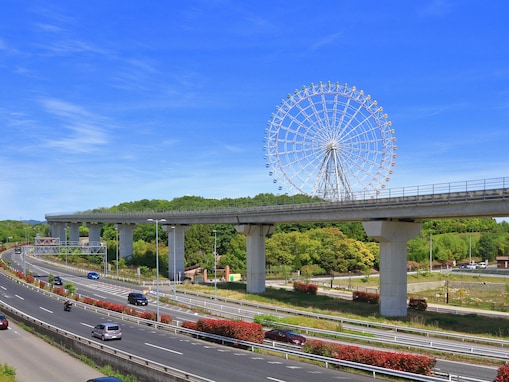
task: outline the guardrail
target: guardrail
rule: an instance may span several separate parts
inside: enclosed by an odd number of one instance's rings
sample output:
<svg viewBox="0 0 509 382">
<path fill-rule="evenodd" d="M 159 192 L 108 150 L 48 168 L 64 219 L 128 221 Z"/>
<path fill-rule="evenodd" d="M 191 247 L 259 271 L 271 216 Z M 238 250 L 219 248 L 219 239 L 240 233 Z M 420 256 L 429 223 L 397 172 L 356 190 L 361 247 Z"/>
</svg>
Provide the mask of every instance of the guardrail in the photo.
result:
<svg viewBox="0 0 509 382">
<path fill-rule="evenodd" d="M 350 210 L 359 210 L 381 208 L 388 206 L 394 207 L 425 206 L 441 204 L 487 201 L 501 201 L 509 199 L 509 177 L 466 181 L 386 189 L 374 191 L 364 191 L 354 194 L 353 200 L 333 201 L 318 200 L 300 204 L 294 204 L 293 198 L 277 198 L 263 201 L 248 199 L 241 203 L 226 206 L 215 203 L 198 207 L 172 208 L 162 211 L 148 210 L 144 211 L 111 213 L 105 212 L 91 212 L 53 213 L 45 215 L 48 222 L 76 222 L 90 219 L 106 223 L 110 222 L 127 222 L 139 224 L 147 224 L 147 217 L 149 213 L 152 218 L 171 218 L 176 221 L 194 219 L 198 222 L 215 221 L 220 217 L 224 223 L 228 222 L 233 223 L 238 221 L 238 216 L 242 216 L 247 222 L 251 218 L 258 218 L 262 215 L 270 215 L 285 214 L 291 216 L 296 213 L 324 212 L 323 209 Z"/>
<path fill-rule="evenodd" d="M 340 323 L 367 327 L 385 329 L 395 333 L 409 333 L 429 337 L 458 340 L 467 343 L 487 344 L 490 345 L 496 344 L 502 347 L 509 347 L 509 341 L 495 338 L 491 338 L 460 334 L 453 334 L 446 332 L 406 327 L 370 321 L 361 320 L 302 311 L 287 308 L 268 305 L 246 301 L 239 301 L 222 297 L 188 291 L 178 290 L 178 294 L 189 295 L 216 301 L 209 304 L 200 300 L 187 299 L 198 307 L 206 307 L 211 310 L 213 303 L 216 309 L 222 311 L 228 310 L 240 318 L 251 318 L 253 314 L 263 314 L 270 311 L 301 316 L 307 316 Z M 218 304 L 217 301 L 222 301 L 226 303 L 260 309 L 259 310 L 245 309 Z M 249 314 L 244 316 L 243 311 Z M 182 299 L 178 295 L 177 300 Z"/>
<path fill-rule="evenodd" d="M 101 350 L 101 357 L 109 355 L 108 362 L 117 368 L 132 374 L 139 375 L 140 371 L 136 369 L 131 369 L 128 362 L 122 362 L 127 358 L 135 365 L 144 367 L 144 373 L 149 373 L 151 369 L 155 374 L 146 380 L 155 382 L 168 380 L 168 376 L 172 376 L 177 381 L 202 382 L 211 382 L 210 380 L 140 357 L 103 345 L 99 345 L 96 341 L 90 340 L 47 324 L 12 307 L 0 299 L 0 305 L 6 311 L 29 324 L 37 326 L 39 330 L 52 337 L 57 336 L 56 342 L 65 344 L 79 354 L 85 354 L 92 359 L 98 359 L 97 350 Z M 128 321 L 151 326 L 155 328 L 215 341 L 224 344 L 240 346 L 253 350 L 263 350 L 273 352 L 282 355 L 287 359 L 292 356 L 322 363 L 327 368 L 331 365 L 359 370 L 370 373 L 374 378 L 391 376 L 412 381 L 443 381 L 445 377 L 427 376 L 346 361 L 305 353 L 298 350 L 277 348 L 278 347 L 238 340 L 197 331 L 170 324 L 157 323 L 153 321 L 116 312 L 79 302 L 74 302 L 76 307 L 90 310 L 124 321 Z M 9 274 L 2 273 L 14 281 L 27 287 L 53 298 L 65 300 L 59 296 L 13 277 Z M 447 375 L 449 381 L 489 382 L 490 381 Z M 110 358 L 115 357 L 122 361 L 115 361 Z"/>
</svg>

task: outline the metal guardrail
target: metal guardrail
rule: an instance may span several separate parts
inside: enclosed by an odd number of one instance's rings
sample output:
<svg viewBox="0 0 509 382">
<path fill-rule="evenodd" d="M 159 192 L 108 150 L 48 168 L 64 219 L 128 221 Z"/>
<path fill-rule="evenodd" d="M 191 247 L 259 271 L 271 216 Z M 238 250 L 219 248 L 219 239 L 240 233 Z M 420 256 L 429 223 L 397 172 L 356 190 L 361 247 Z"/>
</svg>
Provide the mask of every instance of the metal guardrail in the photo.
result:
<svg viewBox="0 0 509 382">
<path fill-rule="evenodd" d="M 277 198 L 263 201 L 246 198 L 243 202 L 226 206 L 213 203 L 205 206 L 172 208 L 164 211 L 151 210 L 132 212 L 125 212 L 109 213 L 100 211 L 94 212 L 49 213 L 45 215 L 48 221 L 59 221 L 77 217 L 108 221 L 113 216 L 122 216 L 141 223 L 146 223 L 147 212 L 156 217 L 169 214 L 173 217 L 183 217 L 199 214 L 204 216 L 208 214 L 230 216 L 266 213 L 288 212 L 293 210 L 298 211 L 311 211 L 316 208 L 333 207 L 342 209 L 379 207 L 387 205 L 417 205 L 488 200 L 502 200 L 509 199 L 509 177 L 487 179 L 460 181 L 454 182 L 403 187 L 370 191 L 362 191 L 353 193 L 353 199 L 333 202 L 321 200 L 299 204 L 294 204 L 293 198 Z"/>
<path fill-rule="evenodd" d="M 177 293 L 187 295 L 193 295 L 201 298 L 212 299 L 216 301 L 215 305 L 217 305 L 217 301 L 260 309 L 266 311 L 272 311 L 278 313 L 293 314 L 299 316 L 307 316 L 337 322 L 341 324 L 348 324 L 367 327 L 385 329 L 393 332 L 408 333 L 429 337 L 458 340 L 467 343 L 482 343 L 491 345 L 496 344 L 502 347 L 509 347 L 509 341 L 501 339 L 475 336 L 460 334 L 453 334 L 446 332 L 406 327 L 369 321 L 360 320 L 322 314 L 302 311 L 281 307 L 274 306 L 245 301 L 239 301 L 222 297 L 188 291 L 180 290 Z M 241 308 L 233 308 L 227 305 L 223 306 L 219 304 L 219 310 L 229 310 L 236 313 L 239 317 L 243 316 Z M 253 313 L 258 314 L 262 314 L 266 312 L 255 311 L 251 309 L 245 309 L 243 310 L 250 315 L 245 317 L 250 317 Z M 210 309 L 211 307 L 199 300 L 193 302 L 198 306 L 204 306 Z"/>
<path fill-rule="evenodd" d="M 252 350 L 263 350 L 277 353 L 282 355 L 287 359 L 292 356 L 322 363 L 327 368 L 331 365 L 359 370 L 369 373 L 376 379 L 378 375 L 385 377 L 390 376 L 413 381 L 443 381 L 444 377 L 428 376 L 405 372 L 352 362 L 335 359 L 302 352 L 297 350 L 281 348 L 229 338 L 197 331 L 170 324 L 157 323 L 153 321 L 116 312 L 79 302 L 73 302 L 78 307 L 95 311 L 101 314 L 113 317 L 123 321 L 128 321 L 151 326 L 160 329 L 207 339 L 217 341 L 223 344 L 240 345 Z M 193 375 L 189 373 L 160 364 L 156 362 L 126 353 L 114 348 L 109 349 L 121 357 L 126 357 L 131 360 L 135 359 L 146 366 L 170 373 L 176 373 L 187 381 L 196 382 L 212 382 L 205 378 Z M 95 341 L 90 340 L 47 324 L 10 306 L 5 302 L 0 300 L 0 306 L 10 313 L 24 317 L 37 324 L 87 345 L 93 345 Z M 62 300 L 64 298 L 13 277 L 9 274 L 2 273 L 14 281 L 27 287 L 51 297 Z M 489 381 L 449 375 L 447 377 L 449 381 L 489 382 Z M 101 344 L 100 348 L 108 350 L 107 346 Z"/>
</svg>

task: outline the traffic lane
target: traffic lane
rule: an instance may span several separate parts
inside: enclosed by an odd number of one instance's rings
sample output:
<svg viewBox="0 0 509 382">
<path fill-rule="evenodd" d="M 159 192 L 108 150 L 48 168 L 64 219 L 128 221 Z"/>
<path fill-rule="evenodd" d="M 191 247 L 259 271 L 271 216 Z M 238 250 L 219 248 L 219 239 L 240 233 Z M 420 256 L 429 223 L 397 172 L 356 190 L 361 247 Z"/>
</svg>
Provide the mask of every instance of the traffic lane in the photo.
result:
<svg viewBox="0 0 509 382">
<path fill-rule="evenodd" d="M 24 298 L 10 298 L 9 303 L 20 310 L 28 310 L 28 314 L 39 317 L 55 326 L 82 336 L 86 338 L 91 338 L 90 331 L 94 324 L 105 321 L 109 322 L 114 321 L 121 325 L 123 332 L 123 339 L 119 341 L 108 341 L 105 345 L 152 360 L 171 367 L 191 373 L 208 377 L 213 376 L 218 380 L 240 378 L 244 381 L 249 382 L 269 378 L 275 378 L 284 381 L 286 377 L 293 381 L 307 380 L 311 374 L 316 382 L 329 381 L 333 378 L 339 378 L 351 381 L 366 381 L 372 379 L 294 361 L 289 361 L 279 357 L 261 356 L 256 353 L 219 345 L 187 336 L 154 329 L 152 326 L 135 324 L 121 321 L 75 307 L 71 312 L 63 312 L 63 304 L 51 298 L 30 290 L 10 281 L 11 289 L 18 288 L 12 292 Z M 94 342 L 103 343 L 99 339 Z M 1 283 L 5 285 L 5 279 Z"/>
<path fill-rule="evenodd" d="M 16 369 L 16 382 L 50 381 L 55 382 L 67 382 L 72 379 L 85 381 L 89 379 L 104 376 L 94 368 L 87 365 L 79 360 L 49 344 L 38 337 L 20 328 L 16 323 L 11 320 L 9 329 L 0 331 L 1 344 L 0 349 L 0 357 L 2 364 L 6 364 Z"/>
</svg>

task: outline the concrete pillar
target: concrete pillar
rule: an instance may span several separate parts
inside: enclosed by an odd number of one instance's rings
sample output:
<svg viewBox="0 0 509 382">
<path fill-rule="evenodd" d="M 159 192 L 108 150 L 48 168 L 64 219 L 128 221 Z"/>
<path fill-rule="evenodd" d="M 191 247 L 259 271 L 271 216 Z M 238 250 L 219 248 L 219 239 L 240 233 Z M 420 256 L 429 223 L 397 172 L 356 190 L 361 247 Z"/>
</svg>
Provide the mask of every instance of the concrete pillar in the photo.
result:
<svg viewBox="0 0 509 382">
<path fill-rule="evenodd" d="M 100 235 L 102 227 L 102 223 L 87 223 L 87 224 L 89 231 L 89 246 L 93 246 L 96 247 L 100 246 L 100 240 L 101 236 Z"/>
<path fill-rule="evenodd" d="M 131 224 L 118 224 L 119 240 L 119 258 L 127 258 L 132 256 L 133 252 L 133 232 L 137 225 Z"/>
<path fill-rule="evenodd" d="M 417 236 L 422 228 L 422 223 L 394 221 L 369 221 L 362 223 L 367 235 L 379 241 L 380 245 L 380 314 L 383 316 L 398 317 L 407 315 L 407 241 Z"/>
<path fill-rule="evenodd" d="M 181 225 L 174 226 L 166 225 L 162 227 L 168 234 L 168 278 L 173 281 L 175 276 L 176 280 L 180 282 L 183 281 L 184 275 L 184 254 L 185 232 L 189 231 L 190 227 L 191 226 Z"/>
<path fill-rule="evenodd" d="M 58 238 L 61 244 L 62 244 L 66 242 L 66 224 L 64 223 L 55 223 L 54 227 L 55 231 L 56 232 L 52 232 L 52 237 L 54 237 Z"/>
<path fill-rule="evenodd" d="M 265 242 L 265 236 L 273 232 L 275 228 L 273 225 L 256 225 L 247 224 L 234 226 L 237 231 L 246 235 L 246 245 L 247 255 L 246 253 L 247 282 L 246 293 L 263 293 L 265 290 L 265 275 L 266 265 Z"/>
<path fill-rule="evenodd" d="M 81 225 L 80 223 L 70 223 L 69 226 L 69 239 L 70 245 L 76 246 L 79 245 L 79 237 L 80 239 L 79 233 L 79 229 Z"/>
</svg>

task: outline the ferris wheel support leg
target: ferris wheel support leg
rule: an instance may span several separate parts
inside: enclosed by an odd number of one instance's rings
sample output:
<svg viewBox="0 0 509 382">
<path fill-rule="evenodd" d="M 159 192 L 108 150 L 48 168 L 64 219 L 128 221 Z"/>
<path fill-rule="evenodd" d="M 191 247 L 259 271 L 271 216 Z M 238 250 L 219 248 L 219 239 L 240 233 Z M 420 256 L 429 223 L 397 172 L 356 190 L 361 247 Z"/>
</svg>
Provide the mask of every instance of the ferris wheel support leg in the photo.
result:
<svg viewBox="0 0 509 382">
<path fill-rule="evenodd" d="M 372 237 L 380 242 L 380 312 L 381 316 L 400 317 L 407 316 L 407 241 L 417 236 L 422 227 L 422 223 L 394 221 L 371 221 L 367 222 L 362 222 L 367 235 Z"/>
<path fill-rule="evenodd" d="M 247 224 L 234 226 L 237 231 L 246 235 L 246 243 L 247 257 L 246 262 L 247 280 L 246 293 L 263 293 L 265 290 L 265 275 L 266 265 L 265 242 L 265 236 L 275 231 L 273 230 L 276 228 L 272 225 L 255 225 Z"/>
</svg>

